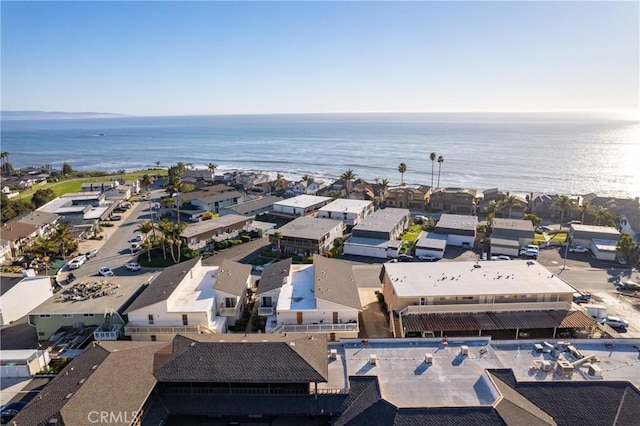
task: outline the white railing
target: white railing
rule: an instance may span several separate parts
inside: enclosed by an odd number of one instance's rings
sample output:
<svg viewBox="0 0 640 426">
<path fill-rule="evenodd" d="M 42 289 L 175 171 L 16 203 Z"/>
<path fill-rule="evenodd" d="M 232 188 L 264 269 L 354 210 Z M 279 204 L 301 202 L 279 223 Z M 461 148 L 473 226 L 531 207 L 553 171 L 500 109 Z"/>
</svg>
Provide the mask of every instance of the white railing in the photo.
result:
<svg viewBox="0 0 640 426">
<path fill-rule="evenodd" d="M 569 302 L 560 301 L 558 302 L 534 302 L 512 303 L 495 303 L 473 304 L 430 305 L 419 305 L 409 306 L 401 311 L 401 315 L 418 314 L 449 313 L 453 314 L 462 313 L 477 313 L 500 312 L 513 312 L 536 311 L 559 310 L 570 310 L 571 306 Z"/>
<path fill-rule="evenodd" d="M 259 307 L 258 310 L 258 315 L 261 316 L 269 316 L 274 315 L 274 312 L 275 308 L 273 307 Z"/>
<path fill-rule="evenodd" d="M 234 317 L 237 315 L 238 311 L 238 307 L 228 308 L 224 307 L 220 307 L 219 310 L 219 316 L 230 317 Z"/>
<path fill-rule="evenodd" d="M 189 333 L 199 333 L 202 327 L 207 328 L 200 325 L 194 326 L 125 326 L 125 335 L 136 334 L 166 334 Z"/>
<path fill-rule="evenodd" d="M 95 331 L 93 334 L 94 340 L 99 341 L 114 341 L 118 339 L 118 332 L 116 331 Z"/>
<path fill-rule="evenodd" d="M 359 328 L 357 323 L 347 323 L 343 324 L 320 324 L 298 325 L 292 325 L 284 324 L 280 325 L 273 330 L 274 333 L 279 332 L 316 333 L 345 332 L 358 332 Z"/>
</svg>

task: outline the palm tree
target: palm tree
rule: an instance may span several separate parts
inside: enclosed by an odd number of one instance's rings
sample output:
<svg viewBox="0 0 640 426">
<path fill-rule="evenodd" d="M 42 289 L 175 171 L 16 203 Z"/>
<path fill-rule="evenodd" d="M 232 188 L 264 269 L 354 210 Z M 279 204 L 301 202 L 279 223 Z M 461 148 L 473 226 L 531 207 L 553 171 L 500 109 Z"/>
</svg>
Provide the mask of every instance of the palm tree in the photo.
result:
<svg viewBox="0 0 640 426">
<path fill-rule="evenodd" d="M 172 229 L 173 229 L 173 223 L 167 219 L 163 219 L 158 222 L 158 227 L 162 235 L 161 242 L 163 254 L 163 258 L 166 260 L 167 256 L 166 255 L 166 244 L 170 238 Z"/>
<path fill-rule="evenodd" d="M 168 237 L 167 239 L 172 257 L 175 263 L 179 263 L 181 258 L 181 248 L 182 240 L 180 239 L 180 235 L 184 230 L 186 228 L 187 224 L 183 222 L 175 223 L 168 221 L 167 227 L 168 233 Z M 174 248 L 177 250 L 174 252 Z"/>
<path fill-rule="evenodd" d="M 351 182 L 355 179 L 356 175 L 352 169 L 349 169 L 343 173 L 340 177 L 345 183 L 345 184 L 347 191 L 347 199 L 349 198 L 351 190 Z"/>
<path fill-rule="evenodd" d="M 444 157 L 442 155 L 438 157 L 437 161 L 439 165 L 437 186 L 440 187 L 440 186 L 441 166 L 444 161 Z"/>
<path fill-rule="evenodd" d="M 403 176 L 404 174 L 407 170 L 407 165 L 404 163 L 400 163 L 399 167 L 398 165 L 398 170 L 401 175 L 401 181 L 400 185 L 402 186 L 404 185 L 403 180 Z"/>
<path fill-rule="evenodd" d="M 282 236 L 282 232 L 280 231 L 276 231 L 273 235 L 276 240 L 277 245 L 277 249 L 278 257 L 282 256 L 281 255 L 281 250 L 280 243 Z"/>
<path fill-rule="evenodd" d="M 580 211 L 581 217 L 581 222 L 585 224 L 585 220 L 586 216 L 592 214 L 594 210 L 590 202 L 586 201 L 585 200 L 578 208 L 579 213 Z"/>
<path fill-rule="evenodd" d="M 155 161 L 156 168 L 159 169 L 160 167 L 161 162 L 159 161 Z"/>
<path fill-rule="evenodd" d="M 390 184 L 389 180 L 385 178 L 384 180 L 383 178 L 380 184 L 380 190 L 381 204 L 383 204 L 386 197 L 386 193 L 388 188 Z"/>
<path fill-rule="evenodd" d="M 431 189 L 433 188 L 434 180 L 434 166 L 437 155 L 435 152 L 431 152 L 430 155 L 430 159 L 432 163 L 431 180 Z"/>
<path fill-rule="evenodd" d="M 213 177 L 214 182 L 215 180 L 215 170 L 219 166 L 213 163 L 209 163 L 207 166 L 208 169 L 210 170 Z"/>
<path fill-rule="evenodd" d="M 616 217 L 614 212 L 605 207 L 599 206 L 595 212 L 595 224 L 599 226 L 615 226 L 616 222 Z"/>
<path fill-rule="evenodd" d="M 58 248 L 54 242 L 41 236 L 36 238 L 33 242 L 29 247 L 29 251 L 34 254 L 39 255 L 43 259 L 47 258 L 49 254 L 54 253 Z"/>
<path fill-rule="evenodd" d="M 511 216 L 512 209 L 514 206 L 518 206 L 522 203 L 514 196 L 508 196 L 506 199 L 502 200 L 502 203 L 503 207 L 508 209 L 508 217 L 510 220 Z"/>
<path fill-rule="evenodd" d="M 151 219 L 153 222 L 153 212 L 151 202 L 150 189 L 154 181 L 153 177 L 148 174 L 144 174 L 141 178 L 141 184 L 142 186 L 145 190 L 149 207 L 150 217 L 151 215 Z M 155 227 L 152 227 L 153 235 L 155 239 L 156 236 L 155 231 Z"/>
<path fill-rule="evenodd" d="M 575 201 L 565 195 L 561 195 L 553 201 L 552 206 L 560 210 L 561 212 L 560 224 L 560 228 L 562 228 L 564 221 L 564 216 L 566 211 L 571 209 L 575 207 Z"/>
<path fill-rule="evenodd" d="M 67 250 L 72 243 L 73 243 L 71 235 L 71 228 L 69 224 L 65 222 L 61 222 L 57 227 L 54 232 L 52 237 L 52 241 L 59 246 L 62 257 L 65 258 L 67 254 Z"/>
<path fill-rule="evenodd" d="M 154 227 L 153 223 L 150 221 L 146 221 L 138 225 L 138 230 L 145 235 L 145 245 L 147 245 L 148 261 L 151 262 L 151 256 L 150 258 L 151 248 L 151 243 L 150 239 L 146 238 L 148 235 L 148 233 L 152 231 Z"/>
</svg>

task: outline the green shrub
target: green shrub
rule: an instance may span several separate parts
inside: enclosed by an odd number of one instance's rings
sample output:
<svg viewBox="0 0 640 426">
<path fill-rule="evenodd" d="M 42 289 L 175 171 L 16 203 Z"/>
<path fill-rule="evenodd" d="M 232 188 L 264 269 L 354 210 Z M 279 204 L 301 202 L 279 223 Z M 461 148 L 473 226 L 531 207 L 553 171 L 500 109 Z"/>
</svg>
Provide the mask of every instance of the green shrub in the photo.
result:
<svg viewBox="0 0 640 426">
<path fill-rule="evenodd" d="M 313 256 L 303 257 L 302 262 L 304 264 L 312 264 L 313 262 Z"/>
<path fill-rule="evenodd" d="M 252 238 L 250 237 L 252 236 L 247 235 L 243 235 L 242 234 L 241 239 L 244 243 L 250 242 Z"/>
</svg>

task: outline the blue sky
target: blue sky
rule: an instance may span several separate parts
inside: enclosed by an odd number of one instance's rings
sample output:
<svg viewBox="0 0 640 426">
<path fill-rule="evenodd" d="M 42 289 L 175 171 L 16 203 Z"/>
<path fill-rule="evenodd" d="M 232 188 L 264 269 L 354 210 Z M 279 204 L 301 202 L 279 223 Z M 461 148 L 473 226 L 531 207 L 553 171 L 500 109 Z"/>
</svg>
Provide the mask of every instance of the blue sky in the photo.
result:
<svg viewBox="0 0 640 426">
<path fill-rule="evenodd" d="M 565 111 L 639 110 L 640 11 L 638 2 L 290 2 L 1 2 L 2 110 L 89 111 L 149 115 L 336 112 L 499 111 Z"/>
</svg>

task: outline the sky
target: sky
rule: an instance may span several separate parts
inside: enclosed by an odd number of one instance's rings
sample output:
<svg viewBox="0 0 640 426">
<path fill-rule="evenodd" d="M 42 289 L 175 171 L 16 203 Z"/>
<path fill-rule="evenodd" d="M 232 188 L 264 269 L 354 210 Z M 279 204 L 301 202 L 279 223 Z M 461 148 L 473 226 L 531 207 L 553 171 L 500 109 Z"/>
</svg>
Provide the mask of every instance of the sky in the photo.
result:
<svg viewBox="0 0 640 426">
<path fill-rule="evenodd" d="M 110 112 L 137 115 L 185 115 L 352 112 L 563 111 L 621 111 L 636 114 L 640 111 L 640 2 L 553 2 L 482 2 L 303 2 L 1 2 L 1 106 L 4 111 Z"/>
</svg>

